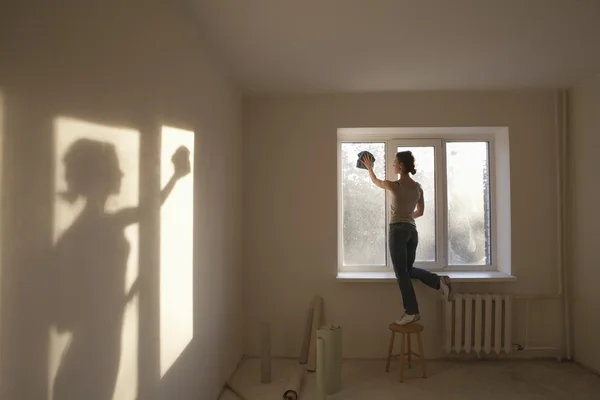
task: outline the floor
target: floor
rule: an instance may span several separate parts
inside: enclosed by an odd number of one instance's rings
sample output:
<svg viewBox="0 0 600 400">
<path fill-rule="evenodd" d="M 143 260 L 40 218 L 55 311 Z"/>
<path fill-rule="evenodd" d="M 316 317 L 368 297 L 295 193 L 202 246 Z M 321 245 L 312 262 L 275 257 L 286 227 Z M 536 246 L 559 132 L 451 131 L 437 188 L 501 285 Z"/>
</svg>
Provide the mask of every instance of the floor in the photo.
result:
<svg viewBox="0 0 600 400">
<path fill-rule="evenodd" d="M 394 399 L 445 400 L 460 399 L 509 400 L 600 399 L 600 377 L 574 363 L 562 363 L 552 360 L 463 361 L 428 361 L 428 379 L 421 379 L 418 365 L 405 373 L 404 384 L 398 381 L 398 364 L 393 362 L 389 373 L 385 373 L 385 360 L 344 360 L 342 372 L 342 391 L 329 396 L 327 400 L 390 400 Z M 298 366 L 297 360 L 289 359 L 273 359 L 272 364 L 272 383 L 266 385 L 260 384 L 260 359 L 248 359 L 243 361 L 231 380 L 232 385 L 249 400 L 282 399 L 286 385 L 291 374 Z M 316 374 L 306 373 L 299 400 L 317 400 L 316 391 Z M 232 391 L 226 390 L 219 400 L 241 400 Z"/>
</svg>

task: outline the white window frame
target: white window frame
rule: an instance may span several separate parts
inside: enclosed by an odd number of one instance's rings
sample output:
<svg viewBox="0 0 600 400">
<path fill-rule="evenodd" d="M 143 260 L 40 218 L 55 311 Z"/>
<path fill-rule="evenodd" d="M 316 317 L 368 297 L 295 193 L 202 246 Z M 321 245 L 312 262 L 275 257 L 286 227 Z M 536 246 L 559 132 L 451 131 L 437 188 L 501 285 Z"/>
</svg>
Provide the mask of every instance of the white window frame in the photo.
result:
<svg viewBox="0 0 600 400">
<path fill-rule="evenodd" d="M 388 273 L 393 271 L 388 244 L 388 229 L 386 229 L 386 266 L 355 265 L 351 266 L 343 266 L 343 206 L 341 152 L 342 143 L 355 142 L 386 142 L 386 177 L 378 177 L 393 180 L 392 162 L 398 146 L 435 146 L 436 174 L 436 250 L 437 255 L 435 263 L 416 262 L 415 266 L 437 272 L 497 271 L 510 274 L 510 260 L 511 256 L 510 241 L 510 177 L 508 131 L 507 127 L 459 127 L 455 128 L 338 128 L 338 165 L 338 273 L 343 272 Z M 447 243 L 448 231 L 446 172 L 446 146 L 447 142 L 488 142 L 488 151 L 490 186 L 490 219 L 491 263 L 487 265 L 448 265 L 448 254 Z M 387 224 L 390 216 L 389 210 L 390 198 L 387 193 L 385 207 Z M 503 195 L 498 196 L 499 189 Z"/>
</svg>

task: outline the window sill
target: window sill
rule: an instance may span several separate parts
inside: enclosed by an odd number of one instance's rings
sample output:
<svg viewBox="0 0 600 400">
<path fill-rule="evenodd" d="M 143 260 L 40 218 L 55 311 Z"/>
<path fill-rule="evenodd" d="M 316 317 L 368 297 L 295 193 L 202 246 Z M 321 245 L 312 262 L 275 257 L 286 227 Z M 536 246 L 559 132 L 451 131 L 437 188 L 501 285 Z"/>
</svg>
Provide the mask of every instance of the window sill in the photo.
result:
<svg viewBox="0 0 600 400">
<path fill-rule="evenodd" d="M 453 282 L 484 282 L 488 283 L 493 282 L 512 282 L 516 281 L 516 277 L 511 275 L 496 271 L 475 271 L 453 272 L 445 272 L 437 272 L 442 275 L 449 276 Z M 349 282 L 356 283 L 367 282 L 371 283 L 376 282 L 397 282 L 393 272 L 338 272 L 337 276 L 337 280 L 343 282 Z"/>
</svg>

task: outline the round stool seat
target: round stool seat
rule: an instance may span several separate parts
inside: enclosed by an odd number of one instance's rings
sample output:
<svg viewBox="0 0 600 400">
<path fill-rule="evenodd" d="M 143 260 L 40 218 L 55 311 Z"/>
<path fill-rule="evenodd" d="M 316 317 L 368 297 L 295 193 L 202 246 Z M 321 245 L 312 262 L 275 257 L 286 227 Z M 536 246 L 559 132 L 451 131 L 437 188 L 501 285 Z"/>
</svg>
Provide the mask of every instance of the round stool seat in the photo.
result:
<svg viewBox="0 0 600 400">
<path fill-rule="evenodd" d="M 400 325 L 393 323 L 389 324 L 389 329 L 395 332 L 400 333 L 418 333 L 422 332 L 424 328 L 423 325 L 416 323 L 411 323 L 404 325 Z"/>
</svg>

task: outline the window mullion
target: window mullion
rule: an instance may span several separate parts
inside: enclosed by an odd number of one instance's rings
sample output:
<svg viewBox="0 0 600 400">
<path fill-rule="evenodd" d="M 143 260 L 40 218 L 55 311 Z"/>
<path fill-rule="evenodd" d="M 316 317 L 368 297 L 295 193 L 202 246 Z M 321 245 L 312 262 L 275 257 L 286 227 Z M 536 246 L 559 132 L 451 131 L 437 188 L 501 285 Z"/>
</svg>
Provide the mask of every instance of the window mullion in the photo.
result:
<svg viewBox="0 0 600 400">
<path fill-rule="evenodd" d="M 435 218 L 436 252 L 436 260 L 433 267 L 437 269 L 443 268 L 446 264 L 445 260 L 444 225 L 445 218 L 444 191 L 444 175 L 443 140 L 436 140 L 434 144 L 434 169 L 435 191 L 435 197 L 436 213 Z"/>
<path fill-rule="evenodd" d="M 440 262 L 441 262 L 440 267 L 447 268 L 449 259 L 448 248 L 448 212 L 447 173 L 446 150 L 446 141 L 442 140 L 440 144 L 440 165 L 439 169 L 440 191 L 439 189 L 441 206 L 438 208 L 439 212 L 440 224 L 441 227 L 439 236 L 439 248 L 441 257 Z"/>
<path fill-rule="evenodd" d="M 388 268 L 393 269 L 393 265 L 391 260 L 391 256 L 389 246 L 389 229 L 387 229 L 389 225 L 390 217 L 390 195 L 386 189 L 385 202 L 385 211 L 386 215 L 385 219 L 386 223 L 385 229 L 386 247 L 385 245 L 386 253 L 386 259 Z M 395 157 L 395 151 L 393 151 L 393 141 L 386 141 L 386 180 L 393 180 L 393 169 L 392 165 L 393 161 L 393 157 Z"/>
</svg>

